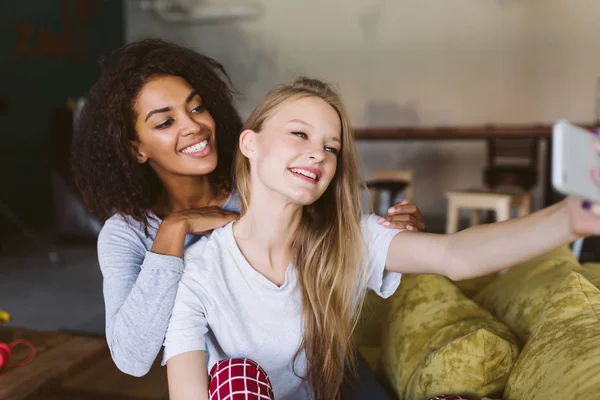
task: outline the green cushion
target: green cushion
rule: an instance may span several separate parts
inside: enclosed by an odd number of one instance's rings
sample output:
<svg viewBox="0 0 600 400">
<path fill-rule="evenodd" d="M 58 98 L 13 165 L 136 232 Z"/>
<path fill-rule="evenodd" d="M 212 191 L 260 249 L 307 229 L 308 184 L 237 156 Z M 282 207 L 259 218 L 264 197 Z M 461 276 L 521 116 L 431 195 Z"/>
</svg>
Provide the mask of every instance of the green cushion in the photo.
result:
<svg viewBox="0 0 600 400">
<path fill-rule="evenodd" d="M 494 396 L 502 392 L 519 351 L 517 339 L 506 326 L 463 294 L 454 284 L 444 277 L 433 275 L 404 275 L 399 289 L 390 299 L 390 319 L 382 348 L 382 369 L 389 383 L 400 399 L 415 400 L 428 399 L 434 396 L 452 393 L 481 397 Z"/>
<path fill-rule="evenodd" d="M 589 399 L 596 399 L 600 397 L 600 290 L 579 273 L 573 272 L 564 279 L 548 302 L 540 321 L 523 350 L 515 366 L 507 384 L 504 396 L 504 400 Z"/>
<path fill-rule="evenodd" d="M 600 264 L 587 263 L 582 266 L 574 266 L 573 271 L 577 272 L 584 276 L 588 281 L 596 287 L 600 289 Z"/>
<path fill-rule="evenodd" d="M 497 273 L 484 276 L 467 280 L 459 281 L 453 282 L 467 297 L 472 298 L 476 295 L 486 287 L 498 277 Z"/>
<path fill-rule="evenodd" d="M 509 269 L 473 297 L 474 301 L 504 322 L 517 334 L 523 343 L 527 341 L 531 333 L 535 328 L 544 309 L 550 298 L 562 280 L 575 268 L 580 268 L 580 265 L 568 246 L 564 246 L 554 251 L 531 260 Z"/>
</svg>

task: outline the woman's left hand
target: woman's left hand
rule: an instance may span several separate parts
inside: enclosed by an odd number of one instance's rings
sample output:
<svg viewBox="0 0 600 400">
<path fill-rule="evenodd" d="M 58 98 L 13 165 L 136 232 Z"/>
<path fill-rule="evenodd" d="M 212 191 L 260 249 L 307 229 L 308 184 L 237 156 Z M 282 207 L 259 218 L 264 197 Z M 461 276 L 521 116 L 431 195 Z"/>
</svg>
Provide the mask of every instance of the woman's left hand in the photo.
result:
<svg viewBox="0 0 600 400">
<path fill-rule="evenodd" d="M 379 218 L 378 222 L 387 228 L 401 229 L 405 229 L 409 231 L 424 231 L 425 226 L 422 220 L 422 213 L 416 205 L 408 202 L 409 201 L 402 201 L 389 209 L 387 216 Z"/>
<path fill-rule="evenodd" d="M 571 229 L 574 234 L 578 236 L 587 236 L 600 235 L 600 203 L 592 203 L 571 197 L 567 199 L 567 208 L 569 211 Z M 600 169 L 595 169 L 590 171 L 596 183 L 600 186 Z M 600 138 L 596 140 L 596 150 L 600 157 Z"/>
</svg>

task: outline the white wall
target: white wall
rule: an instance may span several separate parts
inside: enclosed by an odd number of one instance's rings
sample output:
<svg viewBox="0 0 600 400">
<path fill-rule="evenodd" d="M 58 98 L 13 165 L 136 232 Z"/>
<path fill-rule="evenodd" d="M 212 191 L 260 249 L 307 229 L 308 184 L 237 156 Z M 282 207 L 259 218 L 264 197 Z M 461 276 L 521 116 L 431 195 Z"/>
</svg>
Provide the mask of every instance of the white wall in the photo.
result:
<svg viewBox="0 0 600 400">
<path fill-rule="evenodd" d="M 578 122 L 591 122 L 595 117 L 596 78 L 600 75 L 600 2 L 587 0 L 258 0 L 264 7 L 264 14 L 252 21 L 205 24 L 167 24 L 142 11 L 134 0 L 127 0 L 127 39 L 131 41 L 151 36 L 186 44 L 221 61 L 244 96 L 237 104 L 245 117 L 263 94 L 274 84 L 305 74 L 320 77 L 338 85 L 355 126 L 514 123 L 550 122 L 562 116 Z M 360 144 L 367 169 L 377 167 L 412 167 L 416 170 L 418 204 L 428 215 L 442 215 L 445 209 L 444 190 L 478 185 L 485 160 L 484 143 L 430 142 Z"/>
</svg>

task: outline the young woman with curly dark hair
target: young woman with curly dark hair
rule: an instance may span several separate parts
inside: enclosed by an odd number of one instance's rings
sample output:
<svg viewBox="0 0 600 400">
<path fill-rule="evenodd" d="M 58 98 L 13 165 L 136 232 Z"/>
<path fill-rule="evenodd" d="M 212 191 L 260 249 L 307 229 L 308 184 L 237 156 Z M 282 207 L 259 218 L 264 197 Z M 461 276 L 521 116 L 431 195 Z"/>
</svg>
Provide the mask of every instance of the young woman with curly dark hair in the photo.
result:
<svg viewBox="0 0 600 400">
<path fill-rule="evenodd" d="M 134 376 L 145 376 L 161 349 L 182 271 L 184 249 L 205 234 L 239 217 L 240 204 L 236 193 L 232 191 L 232 162 L 242 124 L 239 116 L 232 103 L 234 93 L 221 64 L 190 49 L 158 40 L 144 40 L 121 47 L 102 59 L 102 76 L 90 91 L 80 118 L 72 149 L 72 165 L 76 182 L 89 209 L 106 221 L 98 239 L 98 256 L 103 275 L 106 312 L 106 335 L 113 359 L 120 370 Z M 413 204 L 398 204 L 381 223 L 390 228 L 423 229 L 420 210 Z"/>
<path fill-rule="evenodd" d="M 176 45 L 156 40 L 147 40 L 128 45 L 114 51 L 102 59 L 103 75 L 91 90 L 81 116 L 78 131 L 73 143 L 73 165 L 76 181 L 90 210 L 102 218 L 108 218 L 116 212 L 131 217 L 148 228 L 150 221 L 157 215 L 167 215 L 173 212 L 169 197 L 175 188 L 164 188 L 166 182 L 186 186 L 191 183 L 194 191 L 207 198 L 220 197 L 231 192 L 231 164 L 242 122 L 232 103 L 233 92 L 222 78 L 226 76 L 223 67 L 213 59 Z M 201 152 L 190 152 L 183 148 L 207 138 L 207 147 Z M 216 146 L 215 126 L 219 127 L 219 146 Z M 111 59 L 120 56 L 115 66 L 109 66 Z M 180 209 L 194 204 L 181 204 Z"/>
</svg>

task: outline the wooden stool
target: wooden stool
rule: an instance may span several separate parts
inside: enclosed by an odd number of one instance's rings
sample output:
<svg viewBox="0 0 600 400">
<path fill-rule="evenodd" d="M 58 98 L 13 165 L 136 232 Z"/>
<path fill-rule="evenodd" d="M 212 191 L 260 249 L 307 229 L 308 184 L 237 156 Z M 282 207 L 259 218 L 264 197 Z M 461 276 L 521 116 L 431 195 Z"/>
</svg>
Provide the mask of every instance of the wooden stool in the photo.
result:
<svg viewBox="0 0 600 400">
<path fill-rule="evenodd" d="M 495 210 L 497 222 L 507 220 L 511 217 L 511 208 L 517 208 L 519 217 L 531 213 L 531 197 L 529 193 L 523 192 L 501 192 L 500 191 L 477 190 L 454 191 L 446 192 L 446 197 L 448 200 L 448 212 L 446 229 L 446 233 L 454 233 L 458 230 L 459 220 L 459 213 L 461 208 L 466 208 L 471 210 L 471 225 L 476 225 L 480 223 L 480 210 Z"/>
<path fill-rule="evenodd" d="M 371 195 L 371 200 L 374 207 L 379 206 L 380 197 L 381 193 L 385 191 L 389 193 L 390 197 L 386 210 L 396 203 L 395 202 L 397 195 L 403 192 L 407 201 L 414 202 L 413 174 L 413 170 L 389 169 L 376 169 L 371 171 L 371 177 L 366 183 Z"/>
</svg>

